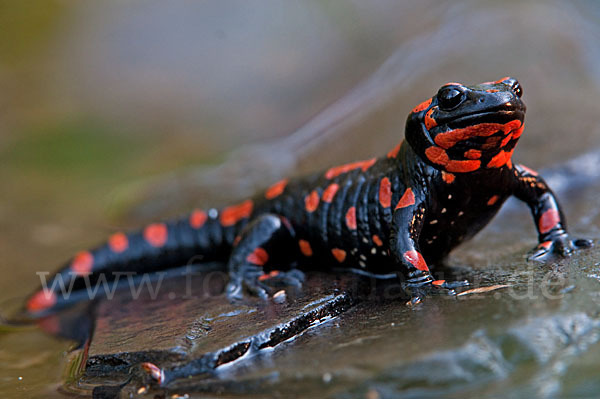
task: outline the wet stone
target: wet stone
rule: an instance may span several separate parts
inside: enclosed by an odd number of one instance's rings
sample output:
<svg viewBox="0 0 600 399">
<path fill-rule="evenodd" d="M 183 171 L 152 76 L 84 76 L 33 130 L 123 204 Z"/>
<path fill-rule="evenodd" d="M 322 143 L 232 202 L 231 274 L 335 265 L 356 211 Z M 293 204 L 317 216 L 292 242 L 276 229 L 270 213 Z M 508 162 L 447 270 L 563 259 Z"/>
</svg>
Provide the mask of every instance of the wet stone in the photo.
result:
<svg viewBox="0 0 600 399">
<path fill-rule="evenodd" d="M 302 290 L 287 290 L 285 294 L 277 292 L 276 299 L 266 302 L 256 298 L 250 298 L 239 303 L 230 303 L 223 293 L 227 275 L 217 270 L 206 272 L 164 279 L 156 289 L 159 280 L 153 281 L 154 291 L 144 287 L 135 300 L 129 288 L 120 289 L 112 299 L 103 299 L 96 306 L 94 327 L 85 358 L 83 376 L 78 380 L 79 387 L 94 387 L 98 391 L 98 384 L 105 384 L 109 381 L 119 386 L 133 374 L 136 383 L 128 387 L 137 390 L 141 384 L 150 382 L 140 363 L 149 362 L 161 368 L 166 375 L 162 385 L 169 385 L 175 380 L 193 375 L 204 378 L 218 367 L 225 368 L 239 361 L 272 349 L 285 342 L 291 341 L 314 327 L 325 323 L 352 308 L 370 288 L 366 279 L 348 273 L 343 275 L 308 273 Z"/>
</svg>

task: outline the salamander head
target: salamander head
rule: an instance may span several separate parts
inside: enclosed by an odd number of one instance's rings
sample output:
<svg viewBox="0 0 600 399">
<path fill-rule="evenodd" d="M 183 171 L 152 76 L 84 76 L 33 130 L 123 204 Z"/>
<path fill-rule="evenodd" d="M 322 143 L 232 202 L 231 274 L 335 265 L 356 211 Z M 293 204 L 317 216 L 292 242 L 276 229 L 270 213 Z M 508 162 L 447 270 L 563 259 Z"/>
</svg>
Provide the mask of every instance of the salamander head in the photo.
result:
<svg viewBox="0 0 600 399">
<path fill-rule="evenodd" d="M 439 169 L 453 173 L 467 173 L 482 169 L 497 168 L 509 164 L 515 146 L 523 130 L 523 121 L 526 108 L 521 100 L 522 90 L 516 79 L 507 77 L 494 82 L 487 82 L 468 87 L 458 83 L 449 83 L 441 87 L 435 96 L 415 107 L 408 117 L 406 128 L 406 139 L 413 149 L 429 164 Z"/>
</svg>

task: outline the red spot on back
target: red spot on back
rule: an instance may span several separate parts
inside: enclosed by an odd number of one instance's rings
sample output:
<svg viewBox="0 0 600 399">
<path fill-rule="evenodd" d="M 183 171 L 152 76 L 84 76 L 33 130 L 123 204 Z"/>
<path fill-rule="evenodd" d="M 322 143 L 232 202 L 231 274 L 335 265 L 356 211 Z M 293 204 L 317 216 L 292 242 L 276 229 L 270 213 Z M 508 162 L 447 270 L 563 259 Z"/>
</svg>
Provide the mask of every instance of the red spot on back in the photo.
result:
<svg viewBox="0 0 600 399">
<path fill-rule="evenodd" d="M 473 160 L 480 159 L 481 157 L 481 151 L 479 150 L 473 149 L 469 149 L 464 153 L 464 157 L 468 159 Z"/>
<path fill-rule="evenodd" d="M 413 108 L 412 112 L 415 113 L 421 112 L 422 111 L 426 109 L 430 106 L 432 102 L 432 98 L 429 99 L 421 103 L 414 108 Z"/>
<path fill-rule="evenodd" d="M 500 84 L 498 83 L 502 83 L 507 80 L 511 78 L 507 76 L 505 77 L 504 77 L 492 83 Z"/>
<path fill-rule="evenodd" d="M 455 176 L 454 174 L 443 171 L 442 172 L 442 178 L 447 184 L 451 184 L 455 180 Z"/>
<path fill-rule="evenodd" d="M 336 177 L 340 175 L 357 169 L 361 169 L 364 171 L 368 170 L 372 165 L 376 163 L 376 158 L 374 158 L 369 160 L 356 162 L 334 167 L 329 169 L 325 174 L 326 179 L 331 179 Z"/>
<path fill-rule="evenodd" d="M 423 257 L 418 251 L 414 250 L 409 250 L 411 251 L 408 251 L 403 254 L 403 258 L 409 263 L 419 270 L 425 271 L 429 271 L 429 269 Z"/>
<path fill-rule="evenodd" d="M 114 234 L 109 237 L 108 244 L 111 250 L 116 253 L 121 253 L 127 250 L 129 246 L 128 237 L 124 233 L 120 232 Z"/>
<path fill-rule="evenodd" d="M 324 202 L 331 203 L 333 200 L 340 187 L 337 183 L 332 183 L 325 189 L 322 195 L 322 199 Z"/>
<path fill-rule="evenodd" d="M 512 150 L 507 152 L 505 151 L 501 151 L 491 159 L 489 163 L 487 165 L 488 168 L 498 168 L 504 166 L 510 159 L 512 156 L 513 152 Z"/>
<path fill-rule="evenodd" d="M 79 276 L 85 276 L 90 274 L 93 268 L 94 263 L 94 259 L 92 254 L 88 251 L 82 251 L 75 255 L 71 263 L 70 268 L 72 272 Z"/>
<path fill-rule="evenodd" d="M 545 249 L 547 250 L 551 248 L 552 244 L 552 241 L 546 241 L 540 244 L 540 246 L 541 246 Z"/>
<path fill-rule="evenodd" d="M 383 246 L 383 242 L 379 236 L 377 235 L 373 235 L 372 239 L 375 244 L 379 247 Z"/>
<path fill-rule="evenodd" d="M 305 197 L 305 209 L 310 213 L 311 213 L 317 210 L 320 200 L 318 192 L 314 189 L 310 194 Z"/>
<path fill-rule="evenodd" d="M 433 282 L 432 280 L 432 284 L 436 286 L 441 286 L 446 283 L 446 280 L 434 280 Z"/>
<path fill-rule="evenodd" d="M 434 127 L 437 126 L 437 122 L 431 116 L 435 110 L 435 106 L 434 108 L 431 108 L 426 114 L 424 118 L 424 122 L 427 130 L 429 130 Z"/>
<path fill-rule="evenodd" d="M 415 204 L 415 199 L 414 194 L 411 188 L 407 188 L 405 192 L 401 198 L 396 206 L 396 209 L 404 208 L 412 205 Z"/>
<path fill-rule="evenodd" d="M 263 266 L 268 262 L 269 256 L 266 250 L 260 247 L 257 247 L 252 253 L 247 256 L 246 260 L 250 263 L 254 264 L 258 266 Z"/>
<path fill-rule="evenodd" d="M 341 249 L 335 248 L 331 251 L 333 255 L 338 262 L 343 263 L 345 260 L 347 255 L 345 251 Z"/>
<path fill-rule="evenodd" d="M 241 220 L 249 218 L 253 212 L 254 204 L 252 200 L 247 200 L 242 203 L 225 208 L 221 213 L 220 218 L 221 225 L 227 227 L 232 226 L 236 224 Z"/>
<path fill-rule="evenodd" d="M 303 255 L 307 257 L 311 257 L 313 255 L 313 251 L 311 246 L 309 242 L 305 240 L 299 240 L 299 244 L 300 250 Z"/>
<path fill-rule="evenodd" d="M 356 209 L 353 205 L 353 207 L 349 208 L 345 216 L 346 224 L 349 230 L 356 230 L 357 228 L 356 213 Z"/>
<path fill-rule="evenodd" d="M 462 173 L 466 173 L 471 172 L 477 170 L 481 166 L 481 162 L 478 160 L 451 160 L 447 163 L 446 168 L 449 172 Z"/>
<path fill-rule="evenodd" d="M 167 226 L 163 223 L 155 223 L 151 224 L 144 229 L 143 235 L 145 240 L 151 245 L 158 248 L 164 246 L 168 239 L 168 231 Z"/>
<path fill-rule="evenodd" d="M 400 143 L 390 151 L 388 152 L 387 157 L 390 158 L 395 158 L 398 154 L 403 143 L 402 142 Z"/>
<path fill-rule="evenodd" d="M 206 222 L 208 217 L 206 212 L 202 210 L 194 210 L 190 216 L 189 221 L 190 226 L 195 229 L 199 229 L 199 228 L 203 227 Z"/>
<path fill-rule="evenodd" d="M 488 200 L 487 205 L 490 206 L 494 205 L 499 199 L 500 197 L 498 195 L 494 195 Z"/>
<path fill-rule="evenodd" d="M 273 199 L 279 196 L 284 192 L 287 185 L 289 181 L 288 179 L 284 179 L 274 184 L 266 190 L 265 194 L 265 198 L 269 200 Z"/>
<path fill-rule="evenodd" d="M 539 224 L 538 225 L 540 233 L 544 234 L 555 228 L 560 221 L 560 215 L 557 209 L 551 208 L 544 212 L 541 216 L 539 220 Z"/>
<path fill-rule="evenodd" d="M 392 195 L 392 190 L 391 183 L 388 177 L 384 177 L 380 182 L 379 193 L 379 201 L 382 207 L 387 208 L 391 207 Z"/>
<path fill-rule="evenodd" d="M 49 309 L 57 303 L 57 297 L 55 293 L 50 291 L 48 292 L 41 290 L 32 296 L 28 301 L 26 307 L 29 312 L 34 313 Z"/>
</svg>

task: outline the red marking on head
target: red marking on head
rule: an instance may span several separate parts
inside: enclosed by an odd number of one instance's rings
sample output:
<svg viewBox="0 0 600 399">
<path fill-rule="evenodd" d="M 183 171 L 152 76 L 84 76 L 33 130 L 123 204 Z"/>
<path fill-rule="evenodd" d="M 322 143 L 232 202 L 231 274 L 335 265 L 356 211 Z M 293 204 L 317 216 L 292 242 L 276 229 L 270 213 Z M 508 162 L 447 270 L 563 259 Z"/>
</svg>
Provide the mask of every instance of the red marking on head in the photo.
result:
<svg viewBox="0 0 600 399">
<path fill-rule="evenodd" d="M 504 166 L 509 161 L 512 156 L 513 152 L 513 150 L 509 151 L 501 151 L 491 159 L 489 163 L 487 165 L 488 168 L 498 168 Z"/>
<path fill-rule="evenodd" d="M 430 161 L 436 164 L 445 166 L 449 162 L 449 158 L 445 150 L 439 147 L 435 146 L 431 146 L 425 150 L 425 154 Z"/>
<path fill-rule="evenodd" d="M 432 98 L 429 99 L 421 103 L 414 108 L 413 107 L 412 113 L 417 113 L 422 111 L 426 109 L 430 106 L 432 102 Z"/>
<path fill-rule="evenodd" d="M 249 218 L 252 214 L 254 208 L 254 204 L 252 200 L 247 200 L 242 203 L 225 208 L 221 213 L 220 218 L 221 225 L 227 227 L 232 226 L 236 224 L 241 220 Z"/>
<path fill-rule="evenodd" d="M 403 143 L 402 141 L 401 143 L 400 143 L 390 151 L 388 152 L 387 157 L 390 158 L 395 158 L 398 154 Z"/>
<path fill-rule="evenodd" d="M 208 217 L 206 212 L 202 210 L 194 210 L 190 216 L 189 221 L 190 226 L 195 229 L 199 229 L 199 228 L 203 227 L 206 222 Z"/>
<path fill-rule="evenodd" d="M 143 235 L 146 241 L 151 245 L 158 248 L 164 246 L 168 239 L 168 231 L 167 226 L 163 223 L 156 223 L 148 226 L 143 230 Z"/>
<path fill-rule="evenodd" d="M 473 160 L 480 159 L 481 157 L 481 151 L 479 150 L 473 149 L 469 149 L 464 153 L 464 157 L 468 159 Z"/>
<path fill-rule="evenodd" d="M 560 215 L 557 209 L 553 208 L 550 208 L 543 213 L 540 218 L 538 223 L 539 233 L 544 234 L 550 231 L 557 226 L 560 221 Z"/>
<path fill-rule="evenodd" d="M 466 173 L 474 171 L 480 168 L 481 164 L 480 160 L 451 160 L 447 163 L 446 168 L 449 172 L 462 173 Z"/>
<path fill-rule="evenodd" d="M 330 168 L 325 174 L 326 179 L 331 179 L 336 177 L 340 175 L 357 169 L 361 169 L 364 171 L 368 170 L 372 165 L 376 163 L 376 158 L 373 159 L 346 164 Z"/>
<path fill-rule="evenodd" d="M 289 180 L 288 179 L 284 179 L 274 184 L 267 189 L 265 193 L 265 198 L 269 200 L 273 199 L 279 196 L 284 192 L 286 187 L 289 182 Z"/>
<path fill-rule="evenodd" d="M 407 188 L 403 195 L 396 206 L 395 210 L 396 209 L 404 208 L 412 205 L 415 204 L 415 199 L 414 194 L 411 188 Z"/>
<path fill-rule="evenodd" d="M 388 177 L 384 177 L 380 182 L 379 193 L 379 201 L 382 207 L 387 208 L 391 207 L 392 195 L 392 190 L 391 183 Z"/>
<path fill-rule="evenodd" d="M 490 206 L 494 205 L 499 199 L 500 198 L 499 195 L 494 195 L 487 201 L 487 205 Z"/>
<path fill-rule="evenodd" d="M 496 89 L 487 89 L 489 90 L 484 90 L 489 93 L 495 93 L 500 91 Z"/>
<path fill-rule="evenodd" d="M 517 129 L 513 131 L 513 137 L 514 139 L 518 139 L 522 134 L 524 130 L 524 126 L 523 125 Z"/>
<path fill-rule="evenodd" d="M 383 246 L 383 242 L 379 236 L 377 235 L 373 235 L 372 239 L 376 246 L 377 245 L 379 247 Z"/>
<path fill-rule="evenodd" d="M 512 133 L 510 133 L 506 136 L 505 136 L 500 145 L 502 147 L 506 146 L 508 143 L 512 138 Z"/>
<path fill-rule="evenodd" d="M 538 176 L 538 172 L 521 164 L 518 166 L 524 170 L 524 171 L 533 176 Z"/>
<path fill-rule="evenodd" d="M 324 202 L 331 203 L 340 187 L 337 183 L 332 183 L 325 189 L 322 195 L 322 199 Z"/>
<path fill-rule="evenodd" d="M 320 200 L 318 192 L 314 189 L 310 194 L 305 197 L 305 207 L 306 211 L 311 213 L 317 210 Z"/>
<path fill-rule="evenodd" d="M 551 248 L 552 244 L 552 241 L 546 241 L 540 244 L 540 246 L 541 246 L 547 250 Z"/>
<path fill-rule="evenodd" d="M 94 263 L 94 259 L 92 254 L 88 251 L 82 251 L 75 255 L 71 263 L 70 268 L 72 272 L 79 276 L 85 276 L 90 274 L 93 268 Z"/>
<path fill-rule="evenodd" d="M 128 238 L 123 232 L 119 232 L 110 236 L 108 240 L 108 244 L 111 250 L 116 253 L 121 253 L 127 250 L 129 246 Z"/>
<path fill-rule="evenodd" d="M 454 174 L 443 171 L 442 172 L 442 179 L 448 184 L 449 184 L 453 183 L 455 179 L 455 175 Z"/>
<path fill-rule="evenodd" d="M 311 246 L 309 242 L 305 240 L 299 240 L 299 244 L 300 250 L 303 255 L 307 257 L 311 257 L 313 255 L 313 251 Z"/>
<path fill-rule="evenodd" d="M 414 250 L 411 250 L 404 253 L 403 257 L 406 261 L 419 270 L 424 271 L 429 271 L 429 269 L 423 257 L 418 251 Z"/>
<path fill-rule="evenodd" d="M 499 147 L 499 143 L 501 142 L 502 138 L 498 136 L 491 136 L 486 139 L 485 143 L 480 146 L 481 151 L 482 150 L 486 150 L 495 149 Z"/>
<path fill-rule="evenodd" d="M 425 154 L 430 161 L 436 164 L 444 166 L 448 172 L 463 173 L 471 172 L 478 169 L 481 165 L 481 162 L 478 160 L 451 160 L 445 150 L 439 147 L 435 146 L 431 146 L 425 150 Z"/>
<path fill-rule="evenodd" d="M 341 249 L 335 248 L 331 251 L 336 260 L 341 263 L 345 261 L 347 255 L 345 251 Z"/>
<path fill-rule="evenodd" d="M 502 83 L 507 80 L 511 78 L 507 76 L 505 77 L 504 77 L 498 80 L 493 82 L 493 83 L 497 84 Z"/>
<path fill-rule="evenodd" d="M 260 247 L 256 247 L 253 252 L 247 256 L 246 261 L 252 264 L 259 266 L 263 266 L 268 262 L 269 256 L 266 250 Z"/>
<path fill-rule="evenodd" d="M 33 313 L 41 312 L 50 308 L 57 303 L 57 297 L 54 292 L 41 290 L 33 295 L 27 302 L 26 307 L 28 312 Z"/>
<path fill-rule="evenodd" d="M 426 114 L 424 118 L 424 121 L 426 129 L 429 130 L 434 127 L 437 126 L 437 123 L 433 117 L 431 116 L 435 110 L 435 106 L 434 108 L 431 108 Z"/>
<path fill-rule="evenodd" d="M 481 123 L 479 124 L 470 126 L 463 128 L 454 129 L 437 135 L 434 140 L 437 145 L 445 149 L 448 149 L 456 145 L 458 142 L 466 140 L 473 137 L 488 137 L 504 129 L 504 125 L 496 123 Z"/>
<path fill-rule="evenodd" d="M 347 224 L 348 229 L 352 230 L 356 230 L 357 228 L 356 213 L 356 209 L 353 205 L 353 207 L 349 208 L 345 216 L 346 226 Z"/>
<path fill-rule="evenodd" d="M 270 272 L 262 275 L 258 277 L 259 282 L 260 281 L 264 281 L 271 278 L 275 277 L 280 274 L 280 272 L 276 270 L 274 270 Z"/>
<path fill-rule="evenodd" d="M 433 283 L 432 284 L 436 286 L 441 286 L 445 284 L 446 282 L 446 280 L 436 280 L 431 282 Z"/>
</svg>

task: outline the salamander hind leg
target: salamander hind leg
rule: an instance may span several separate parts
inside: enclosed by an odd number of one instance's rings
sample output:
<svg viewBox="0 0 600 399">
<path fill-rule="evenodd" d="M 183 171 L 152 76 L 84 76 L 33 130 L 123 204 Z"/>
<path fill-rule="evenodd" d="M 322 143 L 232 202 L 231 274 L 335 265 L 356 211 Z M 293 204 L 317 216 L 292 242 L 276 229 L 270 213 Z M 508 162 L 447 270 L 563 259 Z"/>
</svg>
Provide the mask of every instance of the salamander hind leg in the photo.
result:
<svg viewBox="0 0 600 399">
<path fill-rule="evenodd" d="M 230 279 L 227 288 L 227 295 L 230 300 L 238 300 L 243 299 L 245 289 L 252 295 L 267 299 L 277 288 L 286 287 L 301 287 L 304 276 L 298 269 L 284 270 L 279 269 L 290 269 L 298 255 L 294 242 L 294 230 L 285 219 L 273 214 L 266 214 L 260 216 L 248 225 L 241 234 L 231 254 L 228 264 Z"/>
</svg>

